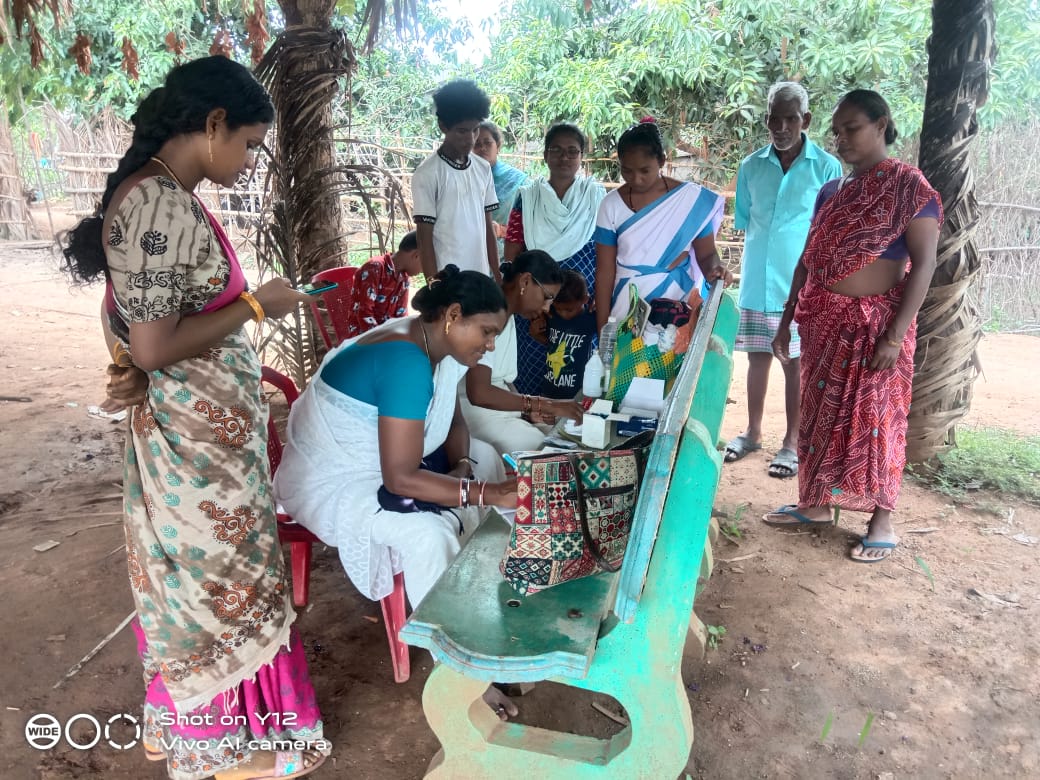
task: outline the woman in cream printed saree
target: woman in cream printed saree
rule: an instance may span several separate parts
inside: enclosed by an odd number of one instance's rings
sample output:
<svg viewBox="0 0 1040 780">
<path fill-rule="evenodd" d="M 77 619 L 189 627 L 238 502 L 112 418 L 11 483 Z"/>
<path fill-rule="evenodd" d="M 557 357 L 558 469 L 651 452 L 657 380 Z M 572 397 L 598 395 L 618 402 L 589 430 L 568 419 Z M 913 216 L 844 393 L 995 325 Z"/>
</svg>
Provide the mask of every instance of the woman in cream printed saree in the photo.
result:
<svg viewBox="0 0 1040 780">
<path fill-rule="evenodd" d="M 191 193 L 203 177 L 229 188 L 251 164 L 273 118 L 271 101 L 246 68 L 217 55 L 176 67 L 136 110 L 133 142 L 108 181 L 99 213 L 73 228 L 64 253 L 71 274 L 83 282 L 106 276 L 109 335 L 117 365 L 149 371 L 147 398 L 132 409 L 127 436 L 124 481 L 125 528 L 130 581 L 138 617 L 134 627 L 145 671 L 144 744 L 150 760 L 165 760 L 172 780 L 296 777 L 312 772 L 329 752 L 288 594 L 276 527 L 266 448 L 267 408 L 259 389 L 260 363 L 242 326 L 249 320 L 284 316 L 307 298 L 282 279 L 271 280 L 250 294 L 235 254 L 220 225 Z"/>
</svg>

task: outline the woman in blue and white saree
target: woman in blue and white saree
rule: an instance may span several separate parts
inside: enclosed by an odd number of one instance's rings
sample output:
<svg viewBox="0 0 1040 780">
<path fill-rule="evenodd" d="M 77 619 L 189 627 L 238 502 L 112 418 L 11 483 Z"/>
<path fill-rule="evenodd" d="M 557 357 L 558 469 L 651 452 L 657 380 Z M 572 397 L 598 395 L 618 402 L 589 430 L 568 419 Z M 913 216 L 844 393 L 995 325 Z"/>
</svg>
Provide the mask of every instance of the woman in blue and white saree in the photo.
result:
<svg viewBox="0 0 1040 780">
<path fill-rule="evenodd" d="M 706 281 L 721 279 L 728 283 L 732 277 L 722 264 L 715 247 L 715 236 L 723 219 L 724 197 L 691 182 L 681 182 L 663 175 L 664 147 L 659 128 L 650 120 L 630 127 L 619 139 L 617 149 L 624 185 L 606 196 L 599 209 L 594 237 L 597 267 L 596 304 L 598 326 L 602 328 L 609 315 L 621 321 L 628 313 L 630 298 L 626 291 L 630 284 L 636 285 L 640 298 L 648 302 L 660 298 L 685 301 Z"/>
</svg>

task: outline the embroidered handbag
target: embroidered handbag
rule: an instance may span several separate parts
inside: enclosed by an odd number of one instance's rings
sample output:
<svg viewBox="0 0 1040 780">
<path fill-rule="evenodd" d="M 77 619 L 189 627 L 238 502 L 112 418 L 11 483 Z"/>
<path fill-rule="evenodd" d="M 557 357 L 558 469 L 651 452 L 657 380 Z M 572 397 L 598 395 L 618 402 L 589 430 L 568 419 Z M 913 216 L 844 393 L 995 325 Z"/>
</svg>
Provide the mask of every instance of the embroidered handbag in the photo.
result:
<svg viewBox="0 0 1040 780">
<path fill-rule="evenodd" d="M 519 594 L 528 595 L 564 582 L 605 571 L 618 571 L 625 554 L 645 463 L 646 447 L 636 447 L 622 450 L 552 453 L 517 458 L 518 502 L 515 524 L 500 569 L 504 577 Z"/>
</svg>

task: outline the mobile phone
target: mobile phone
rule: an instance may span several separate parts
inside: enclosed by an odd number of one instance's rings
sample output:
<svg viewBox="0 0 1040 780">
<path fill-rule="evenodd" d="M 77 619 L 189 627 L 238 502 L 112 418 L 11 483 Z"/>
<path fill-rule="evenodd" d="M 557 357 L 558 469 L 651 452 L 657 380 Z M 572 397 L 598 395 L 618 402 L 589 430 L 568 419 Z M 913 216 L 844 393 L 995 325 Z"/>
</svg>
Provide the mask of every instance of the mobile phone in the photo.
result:
<svg viewBox="0 0 1040 780">
<path fill-rule="evenodd" d="M 311 295 L 315 295 L 338 288 L 338 283 L 332 282 L 325 282 L 316 285 L 314 284 L 307 284 L 300 287 L 297 291 Z"/>
</svg>

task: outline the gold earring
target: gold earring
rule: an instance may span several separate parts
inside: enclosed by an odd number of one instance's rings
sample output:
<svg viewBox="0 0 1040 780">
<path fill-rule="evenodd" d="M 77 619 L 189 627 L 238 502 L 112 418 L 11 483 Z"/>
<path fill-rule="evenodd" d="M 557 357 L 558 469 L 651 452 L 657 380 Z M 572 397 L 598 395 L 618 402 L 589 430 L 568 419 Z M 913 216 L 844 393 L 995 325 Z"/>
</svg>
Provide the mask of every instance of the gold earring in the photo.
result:
<svg viewBox="0 0 1040 780">
<path fill-rule="evenodd" d="M 446 320 L 445 326 L 445 330 L 444 331 L 446 336 L 449 334 L 451 322 Z"/>
<path fill-rule="evenodd" d="M 526 289 L 526 285 L 521 288 L 521 295 L 523 296 L 525 293 Z"/>
<path fill-rule="evenodd" d="M 212 136 L 208 136 L 208 142 L 209 160 L 211 164 L 214 160 L 212 148 Z"/>
</svg>

